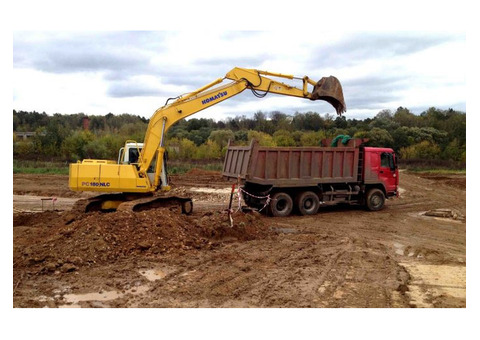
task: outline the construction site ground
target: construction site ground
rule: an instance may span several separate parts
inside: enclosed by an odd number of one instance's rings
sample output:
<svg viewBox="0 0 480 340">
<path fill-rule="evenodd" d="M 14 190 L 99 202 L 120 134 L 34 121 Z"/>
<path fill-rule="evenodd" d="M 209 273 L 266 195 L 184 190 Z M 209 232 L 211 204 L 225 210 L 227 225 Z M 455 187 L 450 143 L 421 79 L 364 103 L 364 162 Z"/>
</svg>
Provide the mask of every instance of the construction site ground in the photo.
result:
<svg viewBox="0 0 480 340">
<path fill-rule="evenodd" d="M 179 214 L 175 209 L 161 208 L 144 212 L 76 213 L 70 210 L 77 200 L 93 194 L 69 191 L 68 176 L 13 174 L 13 307 L 407 307 L 466 307 L 466 176 L 409 173 L 405 171 L 400 172 L 400 197 L 388 200 L 383 211 L 369 212 L 361 207 L 343 205 L 322 208 L 317 215 L 275 218 L 259 213 L 238 211 L 238 200 L 234 200 L 233 228 L 225 211 L 229 202 L 231 183 L 224 180 L 218 172 L 193 170 L 186 174 L 171 177 L 172 192 L 193 197 L 194 213 L 188 216 Z"/>
</svg>

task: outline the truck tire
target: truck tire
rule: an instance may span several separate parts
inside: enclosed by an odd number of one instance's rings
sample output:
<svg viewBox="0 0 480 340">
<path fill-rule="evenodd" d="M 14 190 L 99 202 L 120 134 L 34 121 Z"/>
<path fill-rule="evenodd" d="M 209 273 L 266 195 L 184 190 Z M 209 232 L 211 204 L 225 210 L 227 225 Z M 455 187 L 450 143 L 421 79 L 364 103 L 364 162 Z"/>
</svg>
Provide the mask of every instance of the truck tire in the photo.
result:
<svg viewBox="0 0 480 340">
<path fill-rule="evenodd" d="M 385 196 L 382 190 L 375 188 L 373 188 L 368 191 L 366 199 L 366 206 L 368 210 L 372 211 L 376 211 L 381 210 L 384 206 L 385 200 Z"/>
<path fill-rule="evenodd" d="M 319 197 L 313 192 L 309 191 L 308 191 L 300 193 L 297 197 L 296 196 L 295 204 L 298 209 L 299 213 L 302 215 L 313 215 L 317 213 L 320 205 Z"/>
<path fill-rule="evenodd" d="M 192 213 L 193 209 L 193 204 L 191 200 L 186 200 L 188 201 L 182 202 L 181 207 L 182 214 L 190 215 Z"/>
<path fill-rule="evenodd" d="M 269 204 L 269 210 L 272 215 L 276 217 L 282 217 L 289 216 L 292 211 L 293 207 L 293 201 L 291 197 L 286 193 L 282 192 L 278 192 L 272 196 L 272 198 Z"/>
</svg>

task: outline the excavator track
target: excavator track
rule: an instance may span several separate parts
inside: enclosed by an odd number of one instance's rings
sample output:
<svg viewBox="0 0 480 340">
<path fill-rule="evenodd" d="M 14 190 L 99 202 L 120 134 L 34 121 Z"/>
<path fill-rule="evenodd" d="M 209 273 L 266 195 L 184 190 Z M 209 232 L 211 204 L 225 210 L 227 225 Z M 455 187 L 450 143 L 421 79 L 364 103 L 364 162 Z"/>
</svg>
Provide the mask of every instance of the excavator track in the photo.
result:
<svg viewBox="0 0 480 340">
<path fill-rule="evenodd" d="M 192 213 L 193 209 L 193 203 L 191 198 L 180 197 L 176 196 L 153 196 L 155 197 L 150 197 L 138 199 L 122 203 L 118 206 L 117 211 L 133 211 L 135 212 L 153 209 L 167 207 L 167 208 L 178 207 L 181 209 L 181 213 L 188 215 Z"/>
<path fill-rule="evenodd" d="M 96 211 L 110 212 L 113 211 L 131 211 L 135 212 L 164 207 L 172 208 L 173 207 L 179 207 L 182 214 L 191 214 L 193 210 L 193 203 L 191 198 L 175 196 L 155 196 L 151 194 L 134 194 L 118 193 L 116 194 L 104 194 L 85 199 L 81 199 L 76 202 L 72 209 L 72 212 L 77 213 L 84 213 Z"/>
</svg>

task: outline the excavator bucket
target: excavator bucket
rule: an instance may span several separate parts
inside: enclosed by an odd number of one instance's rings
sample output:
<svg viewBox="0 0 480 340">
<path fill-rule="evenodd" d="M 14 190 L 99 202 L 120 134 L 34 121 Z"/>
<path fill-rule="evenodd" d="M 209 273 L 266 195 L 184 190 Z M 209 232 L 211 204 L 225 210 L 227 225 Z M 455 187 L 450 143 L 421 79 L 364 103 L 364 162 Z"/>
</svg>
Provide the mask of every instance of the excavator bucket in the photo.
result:
<svg viewBox="0 0 480 340">
<path fill-rule="evenodd" d="M 346 105 L 344 99 L 342 87 L 338 79 L 332 75 L 328 77 L 324 77 L 319 81 L 318 81 L 314 87 L 311 98 L 313 100 L 324 100 L 328 102 L 335 108 L 338 115 L 340 115 L 344 112 L 346 112 Z"/>
</svg>

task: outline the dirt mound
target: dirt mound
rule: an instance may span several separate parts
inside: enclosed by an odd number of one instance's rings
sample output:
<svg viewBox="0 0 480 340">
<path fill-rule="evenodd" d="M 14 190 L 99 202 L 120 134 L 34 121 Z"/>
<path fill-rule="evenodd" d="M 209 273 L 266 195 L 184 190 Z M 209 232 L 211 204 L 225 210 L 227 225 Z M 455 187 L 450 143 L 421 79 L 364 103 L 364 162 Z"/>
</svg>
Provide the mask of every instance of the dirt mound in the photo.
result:
<svg viewBox="0 0 480 340">
<path fill-rule="evenodd" d="M 196 168 L 193 168 L 185 174 L 181 175 L 170 175 L 170 181 L 172 185 L 178 185 L 197 186 L 202 185 L 211 186 L 224 185 L 228 185 L 229 182 L 223 177 L 221 172 L 215 171 L 204 170 Z"/>
<path fill-rule="evenodd" d="M 211 212 L 195 217 L 183 215 L 165 208 L 142 212 L 121 211 L 110 213 L 91 213 L 74 216 L 70 213 L 45 212 L 16 214 L 14 225 L 19 226 L 28 224 L 39 229 L 32 233 L 30 228 L 18 233 L 15 239 L 14 268 L 26 267 L 35 272 L 75 271 L 81 266 L 102 263 L 110 263 L 125 257 L 147 256 L 200 249 L 208 250 L 220 246 L 222 242 L 245 241 L 266 237 L 274 234 L 254 214 L 236 214 L 234 226 L 230 227 L 225 214 Z"/>
<path fill-rule="evenodd" d="M 52 221 L 59 219 L 62 213 L 58 211 L 49 210 L 42 212 L 27 212 L 15 213 L 13 216 L 13 227 L 25 226 L 34 227 L 42 227 L 51 225 Z"/>
<path fill-rule="evenodd" d="M 221 173 L 217 171 L 212 171 L 195 168 L 193 168 L 186 173 L 187 176 L 207 176 L 216 177 L 220 176 L 221 178 Z"/>
<path fill-rule="evenodd" d="M 68 175 L 50 175 L 44 174 L 40 175 L 30 174 L 14 174 L 13 177 L 14 184 L 13 189 L 13 193 L 17 195 L 32 195 L 50 197 L 82 197 L 86 196 L 85 193 L 72 191 L 68 186 Z"/>
<path fill-rule="evenodd" d="M 466 188 L 466 176 L 462 175 L 447 175 L 449 176 L 433 174 L 425 173 L 420 173 L 419 176 L 423 178 L 435 181 L 436 183 L 440 183 L 460 189 L 465 190 Z"/>
</svg>

